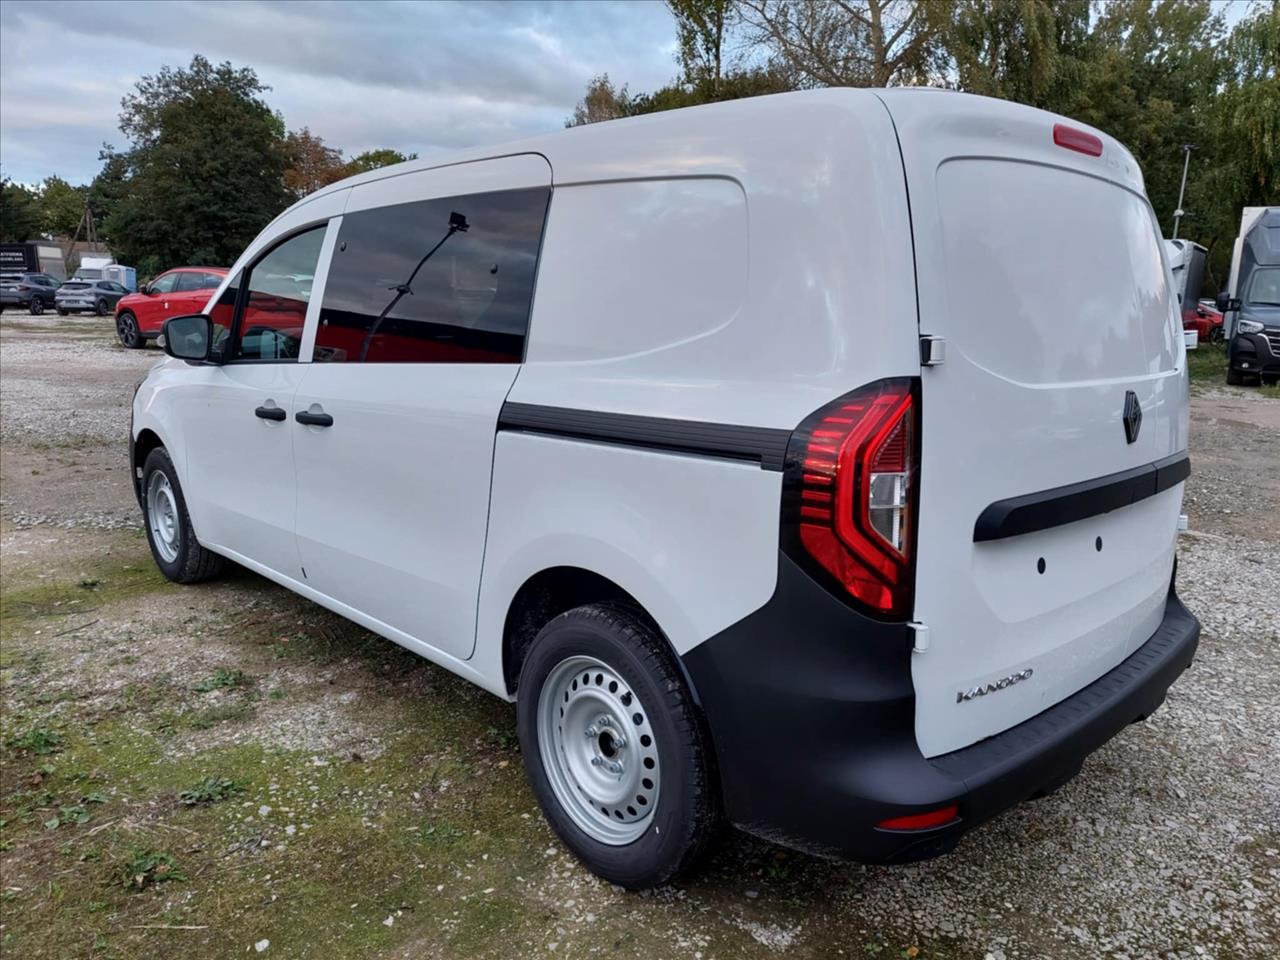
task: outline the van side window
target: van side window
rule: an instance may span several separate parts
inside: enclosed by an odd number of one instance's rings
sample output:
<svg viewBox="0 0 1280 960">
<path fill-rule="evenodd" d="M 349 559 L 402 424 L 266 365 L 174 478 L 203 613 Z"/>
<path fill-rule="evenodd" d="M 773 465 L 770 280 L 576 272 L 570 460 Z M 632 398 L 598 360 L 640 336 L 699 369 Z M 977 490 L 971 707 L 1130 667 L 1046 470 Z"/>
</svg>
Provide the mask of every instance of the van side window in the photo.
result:
<svg viewBox="0 0 1280 960">
<path fill-rule="evenodd" d="M 325 232 L 325 224 L 293 236 L 275 247 L 248 269 L 246 299 L 238 323 L 232 360 L 287 362 L 297 360 L 313 281 Z"/>
<path fill-rule="evenodd" d="M 314 362 L 421 363 L 519 363 L 522 359 L 543 225 L 550 193 L 545 187 L 428 200 L 352 213 L 344 217 L 328 275 L 313 357 Z"/>
</svg>

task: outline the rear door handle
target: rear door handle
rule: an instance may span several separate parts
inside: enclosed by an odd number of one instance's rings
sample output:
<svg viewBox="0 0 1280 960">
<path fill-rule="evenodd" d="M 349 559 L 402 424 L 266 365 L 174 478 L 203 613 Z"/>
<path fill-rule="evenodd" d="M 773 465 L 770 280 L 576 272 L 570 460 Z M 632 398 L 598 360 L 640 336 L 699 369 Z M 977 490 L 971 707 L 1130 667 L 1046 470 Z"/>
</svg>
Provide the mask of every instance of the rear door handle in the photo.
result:
<svg viewBox="0 0 1280 960">
<path fill-rule="evenodd" d="M 276 421 L 284 421 L 287 417 L 286 411 L 282 408 L 274 406 L 258 406 L 255 410 L 255 415 L 262 419 Z"/>
<path fill-rule="evenodd" d="M 332 416 L 326 413 L 321 412 L 298 411 L 295 415 L 296 421 L 302 424 L 323 427 L 328 427 L 332 426 L 334 421 Z"/>
</svg>

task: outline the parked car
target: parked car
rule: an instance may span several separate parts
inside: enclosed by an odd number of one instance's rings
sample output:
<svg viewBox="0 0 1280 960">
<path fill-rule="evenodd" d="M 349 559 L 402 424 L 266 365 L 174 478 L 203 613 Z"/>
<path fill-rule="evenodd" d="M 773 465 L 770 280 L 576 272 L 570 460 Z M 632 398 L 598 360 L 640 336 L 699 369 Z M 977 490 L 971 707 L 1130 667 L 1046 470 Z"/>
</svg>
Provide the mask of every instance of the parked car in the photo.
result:
<svg viewBox="0 0 1280 960">
<path fill-rule="evenodd" d="M 109 280 L 79 280 L 73 279 L 62 284 L 55 294 L 55 305 L 59 315 L 91 310 L 99 316 L 107 316 L 113 311 L 118 301 L 129 293 L 123 285 Z"/>
<path fill-rule="evenodd" d="M 197 312 L 203 309 L 211 296 L 227 275 L 227 269 L 216 267 L 183 267 L 166 271 L 141 288 L 137 293 L 128 294 L 118 301 L 115 312 L 117 332 L 120 342 L 128 348 L 141 348 L 146 340 L 158 337 L 165 321 L 171 317 Z"/>
<path fill-rule="evenodd" d="M 1220 343 L 1224 340 L 1223 314 L 1215 308 L 1212 300 L 1201 300 L 1192 306 L 1184 306 L 1182 313 L 1184 330 L 1196 330 L 1200 342 Z"/>
<path fill-rule="evenodd" d="M 1010 102 L 932 90 L 825 90 L 741 100 L 579 128 L 518 143 L 385 168 L 321 189 L 274 220 L 240 257 L 204 314 L 168 320 L 163 339 L 171 359 L 152 368 L 133 398 L 131 465 L 150 547 L 164 576 L 183 584 L 212 578 L 228 557 L 514 702 L 525 772 L 552 828 L 593 871 L 626 888 L 660 884 L 697 861 L 722 821 L 806 851 L 879 863 L 922 859 L 950 851 L 969 828 L 1073 778 L 1090 752 L 1155 710 L 1195 653 L 1200 626 L 1175 595 L 1175 547 L 1185 477 L 1189 387 L 1177 305 L 1138 165 L 1122 144 L 1094 129 Z"/>
<path fill-rule="evenodd" d="M 50 275 L 42 273 L 23 273 L 0 284 L 0 310 L 12 307 L 28 310 L 32 314 L 37 315 L 54 306 L 56 292 L 60 285 L 60 281 Z"/>
</svg>

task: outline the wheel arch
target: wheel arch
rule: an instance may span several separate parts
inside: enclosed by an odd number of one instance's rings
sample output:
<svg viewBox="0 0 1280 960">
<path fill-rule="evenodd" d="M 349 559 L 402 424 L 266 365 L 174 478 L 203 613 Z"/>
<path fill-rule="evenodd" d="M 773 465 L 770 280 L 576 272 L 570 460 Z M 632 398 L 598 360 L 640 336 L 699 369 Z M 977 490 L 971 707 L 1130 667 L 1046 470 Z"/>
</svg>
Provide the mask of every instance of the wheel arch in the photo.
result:
<svg viewBox="0 0 1280 960">
<path fill-rule="evenodd" d="M 148 427 L 143 427 L 131 441 L 130 461 L 131 471 L 131 479 L 136 497 L 141 507 L 142 501 L 141 478 L 139 474 L 149 454 L 155 449 L 166 446 L 160 436 L 153 430 Z"/>
<path fill-rule="evenodd" d="M 680 656 L 657 620 L 633 595 L 610 578 L 581 567 L 561 565 L 545 568 L 527 578 L 512 597 L 505 616 L 502 637 L 502 677 L 508 696 L 514 696 L 517 691 L 520 672 L 529 649 L 540 630 L 554 618 L 577 607 L 592 603 L 611 602 L 625 604 L 644 619 L 661 638 L 687 685 L 695 704 L 702 706 L 697 690 Z"/>
</svg>

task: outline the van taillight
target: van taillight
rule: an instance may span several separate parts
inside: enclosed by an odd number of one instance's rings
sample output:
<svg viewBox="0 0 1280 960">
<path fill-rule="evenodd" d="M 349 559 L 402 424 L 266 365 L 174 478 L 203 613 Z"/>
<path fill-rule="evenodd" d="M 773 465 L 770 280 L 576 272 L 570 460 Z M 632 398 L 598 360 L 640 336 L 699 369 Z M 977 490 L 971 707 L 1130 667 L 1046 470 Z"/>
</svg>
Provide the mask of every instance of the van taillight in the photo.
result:
<svg viewBox="0 0 1280 960">
<path fill-rule="evenodd" d="M 789 442 L 784 483 L 783 541 L 788 553 L 819 579 L 876 616 L 898 619 L 909 616 L 912 596 L 919 434 L 918 393 L 913 379 L 882 380 L 851 392 L 815 412 L 794 431 Z"/>
</svg>

